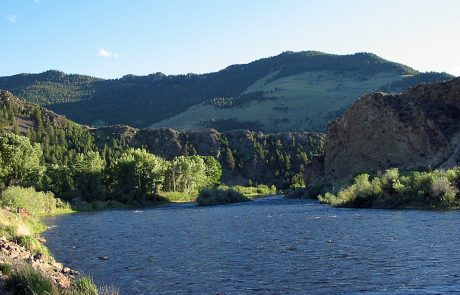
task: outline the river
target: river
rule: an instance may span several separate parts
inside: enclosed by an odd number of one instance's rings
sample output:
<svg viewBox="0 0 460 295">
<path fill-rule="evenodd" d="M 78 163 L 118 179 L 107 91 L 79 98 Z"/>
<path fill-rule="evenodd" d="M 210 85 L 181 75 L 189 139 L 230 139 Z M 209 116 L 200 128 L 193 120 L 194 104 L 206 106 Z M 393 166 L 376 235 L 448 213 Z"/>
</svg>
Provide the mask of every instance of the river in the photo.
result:
<svg viewBox="0 0 460 295">
<path fill-rule="evenodd" d="M 344 209 L 332 208 L 312 200 L 287 200 L 280 197 L 271 197 L 247 203 L 210 207 L 199 207 L 193 204 L 173 204 L 145 210 L 124 210 L 64 215 L 46 219 L 51 228 L 44 235 L 48 240 L 47 244 L 57 260 L 92 277 L 98 285 L 112 285 L 120 289 L 122 294 L 238 294 L 444 294 L 460 290 L 460 211 L 445 212 L 396 210 Z M 101 260 L 102 255 L 109 259 Z"/>
</svg>

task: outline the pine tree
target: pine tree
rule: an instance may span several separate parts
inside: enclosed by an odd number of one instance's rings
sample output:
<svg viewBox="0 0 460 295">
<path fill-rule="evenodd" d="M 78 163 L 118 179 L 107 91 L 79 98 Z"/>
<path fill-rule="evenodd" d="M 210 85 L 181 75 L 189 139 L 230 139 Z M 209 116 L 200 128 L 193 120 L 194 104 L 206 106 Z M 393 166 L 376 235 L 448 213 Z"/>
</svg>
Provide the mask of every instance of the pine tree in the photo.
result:
<svg viewBox="0 0 460 295">
<path fill-rule="evenodd" d="M 225 155 L 225 159 L 227 166 L 230 170 L 234 170 L 236 165 L 235 164 L 235 160 L 232 152 L 228 146 L 226 149 Z"/>
</svg>

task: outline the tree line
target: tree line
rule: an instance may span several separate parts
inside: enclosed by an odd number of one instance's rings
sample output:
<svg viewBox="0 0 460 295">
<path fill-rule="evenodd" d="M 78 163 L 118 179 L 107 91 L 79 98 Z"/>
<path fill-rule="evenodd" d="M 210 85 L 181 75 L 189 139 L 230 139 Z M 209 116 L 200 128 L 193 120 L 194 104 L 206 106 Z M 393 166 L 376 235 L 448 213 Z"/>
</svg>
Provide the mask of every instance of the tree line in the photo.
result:
<svg viewBox="0 0 460 295">
<path fill-rule="evenodd" d="M 104 160 L 100 152 L 94 151 L 79 153 L 68 163 L 45 163 L 42 144 L 31 142 L 29 138 L 11 133 L 3 133 L 0 137 L 0 187 L 4 188 L 11 185 L 34 186 L 41 190 L 50 191 L 67 201 L 77 197 L 87 202 L 113 200 L 125 203 L 142 203 L 146 201 L 155 201 L 160 191 L 171 191 L 187 193 L 194 193 L 205 187 L 211 187 L 220 183 L 222 171 L 220 164 L 214 157 L 204 156 L 180 156 L 168 161 L 152 154 L 142 148 L 129 148 L 124 151 L 109 164 Z"/>
</svg>

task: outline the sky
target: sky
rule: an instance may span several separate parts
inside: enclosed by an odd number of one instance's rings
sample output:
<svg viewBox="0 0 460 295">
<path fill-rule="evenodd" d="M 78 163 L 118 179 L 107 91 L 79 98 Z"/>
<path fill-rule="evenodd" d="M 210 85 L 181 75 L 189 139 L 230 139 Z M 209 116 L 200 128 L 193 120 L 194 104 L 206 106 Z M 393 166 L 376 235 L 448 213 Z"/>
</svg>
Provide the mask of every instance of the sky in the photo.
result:
<svg viewBox="0 0 460 295">
<path fill-rule="evenodd" d="M 371 52 L 389 60 L 402 63 L 421 71 L 441 71 L 460 76 L 460 1 L 455 0 L 279 0 L 0 0 L 0 76 L 22 73 L 37 73 L 52 69 L 106 78 L 119 78 L 126 74 L 144 75 L 157 72 L 169 74 L 203 73 L 216 71 L 232 64 L 240 64 L 290 51 L 314 50 L 338 54 L 351 54 L 357 52 Z"/>
</svg>

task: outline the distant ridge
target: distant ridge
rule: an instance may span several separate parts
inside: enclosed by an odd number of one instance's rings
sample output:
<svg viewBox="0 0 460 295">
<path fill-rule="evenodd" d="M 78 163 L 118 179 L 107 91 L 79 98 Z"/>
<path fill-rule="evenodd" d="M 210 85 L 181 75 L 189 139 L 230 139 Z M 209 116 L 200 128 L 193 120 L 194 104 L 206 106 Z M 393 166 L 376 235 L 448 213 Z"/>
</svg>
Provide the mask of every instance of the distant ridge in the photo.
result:
<svg viewBox="0 0 460 295">
<path fill-rule="evenodd" d="M 145 76 L 126 75 L 118 79 L 104 79 L 52 70 L 37 74 L 22 74 L 0 78 L 0 88 L 9 90 L 27 101 L 37 103 L 81 123 L 98 126 L 102 125 L 125 124 L 137 127 L 166 127 L 192 129 L 213 128 L 224 131 L 242 128 L 267 132 L 290 131 L 324 131 L 328 122 L 344 111 L 358 97 L 368 92 L 382 90 L 390 92 L 399 92 L 415 84 L 448 80 L 454 76 L 444 73 L 421 73 L 407 66 L 383 59 L 372 53 L 359 53 L 347 55 L 328 54 L 316 51 L 291 52 L 286 51 L 276 56 L 260 59 L 250 63 L 233 65 L 214 73 L 202 74 L 168 75 L 156 73 Z"/>
</svg>

